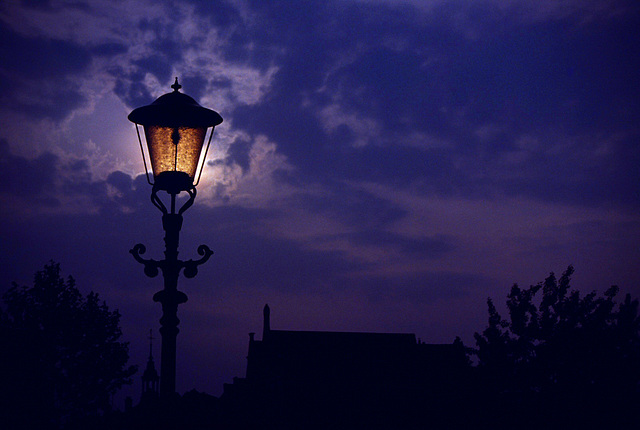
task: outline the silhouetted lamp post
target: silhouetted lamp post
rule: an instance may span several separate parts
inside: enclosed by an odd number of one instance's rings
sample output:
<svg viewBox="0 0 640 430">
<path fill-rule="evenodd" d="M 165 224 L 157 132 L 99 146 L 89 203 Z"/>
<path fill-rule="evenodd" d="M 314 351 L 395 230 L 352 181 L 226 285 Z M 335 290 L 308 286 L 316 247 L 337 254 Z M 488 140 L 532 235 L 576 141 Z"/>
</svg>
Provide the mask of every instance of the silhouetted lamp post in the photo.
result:
<svg viewBox="0 0 640 430">
<path fill-rule="evenodd" d="M 201 259 L 184 261 L 178 259 L 179 234 L 183 219 L 182 214 L 193 204 L 208 149 L 215 126 L 222 122 L 221 116 L 215 111 L 202 107 L 191 97 L 179 92 L 180 86 L 177 77 L 172 87 L 174 91 L 161 96 L 151 104 L 133 110 L 127 118 L 135 124 L 148 182 L 152 186 L 151 201 L 162 213 L 162 222 L 165 233 L 165 258 L 160 261 L 140 257 L 147 251 L 143 244 L 136 244 L 130 252 L 136 260 L 144 265 L 144 271 L 147 276 L 155 278 L 161 270 L 164 280 L 164 289 L 153 295 L 153 300 L 162 304 L 162 312 L 160 333 L 162 337 L 161 358 L 160 395 L 164 398 L 171 397 L 175 392 L 176 356 L 176 340 L 178 329 L 177 306 L 187 301 L 187 296 L 176 288 L 179 274 L 183 268 L 185 277 L 192 278 L 197 274 L 197 267 L 207 261 L 213 253 L 206 245 L 199 245 L 198 250 Z M 138 125 L 143 125 L 153 177 L 151 182 Z M 182 192 L 189 194 L 186 201 L 176 212 L 176 196 Z M 169 196 L 169 205 L 165 204 L 157 194 L 164 190 Z M 202 151 L 207 133 L 210 127 L 209 137 L 203 156 Z"/>
</svg>

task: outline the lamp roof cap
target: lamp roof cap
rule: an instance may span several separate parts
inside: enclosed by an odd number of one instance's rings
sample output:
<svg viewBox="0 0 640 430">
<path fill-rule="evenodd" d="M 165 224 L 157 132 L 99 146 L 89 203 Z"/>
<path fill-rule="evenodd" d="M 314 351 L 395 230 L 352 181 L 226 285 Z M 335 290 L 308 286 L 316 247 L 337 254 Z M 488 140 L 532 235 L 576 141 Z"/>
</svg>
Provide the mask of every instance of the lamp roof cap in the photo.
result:
<svg viewBox="0 0 640 430">
<path fill-rule="evenodd" d="M 183 127 L 214 127 L 218 125 L 222 122 L 222 117 L 216 112 L 210 109 L 202 107 L 191 97 L 178 91 L 182 87 L 178 82 L 177 76 L 175 82 L 171 87 L 175 90 L 161 96 L 149 105 L 140 107 L 134 110 L 129 114 L 128 119 L 132 122 L 146 126 Z"/>
</svg>

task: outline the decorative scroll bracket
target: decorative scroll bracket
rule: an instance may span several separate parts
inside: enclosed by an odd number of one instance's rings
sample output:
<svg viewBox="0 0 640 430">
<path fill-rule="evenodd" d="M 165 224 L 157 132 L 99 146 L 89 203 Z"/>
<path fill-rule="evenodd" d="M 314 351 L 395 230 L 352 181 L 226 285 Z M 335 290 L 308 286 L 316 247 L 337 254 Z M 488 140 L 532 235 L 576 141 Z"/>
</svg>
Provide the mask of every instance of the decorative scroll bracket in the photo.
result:
<svg viewBox="0 0 640 430">
<path fill-rule="evenodd" d="M 194 278 L 197 274 L 197 266 L 205 263 L 213 255 L 213 251 L 206 245 L 200 245 L 197 250 L 198 254 L 202 256 L 200 259 L 196 260 L 191 259 L 187 261 L 181 263 L 184 268 L 184 276 L 187 278 Z"/>
<path fill-rule="evenodd" d="M 140 256 L 146 252 L 146 247 L 142 244 L 136 244 L 129 252 L 131 253 L 136 261 L 144 265 L 144 273 L 149 277 L 156 277 L 159 273 L 159 269 L 164 271 L 167 266 L 167 260 L 158 261 L 153 259 L 146 259 Z M 202 256 L 200 259 L 196 260 L 191 259 L 187 261 L 183 261 L 177 260 L 176 263 L 180 271 L 180 269 L 184 268 L 184 276 L 187 278 L 192 278 L 196 276 L 198 271 L 198 266 L 206 263 L 213 254 L 213 251 L 206 245 L 200 245 L 197 250 L 198 254 Z"/>
<path fill-rule="evenodd" d="M 140 256 L 146 252 L 146 247 L 142 244 L 137 244 L 129 251 L 133 256 L 136 261 L 144 265 L 144 273 L 149 277 L 153 277 L 157 276 L 159 272 L 158 268 L 162 267 L 164 261 L 159 261 L 151 259 L 146 259 Z"/>
</svg>

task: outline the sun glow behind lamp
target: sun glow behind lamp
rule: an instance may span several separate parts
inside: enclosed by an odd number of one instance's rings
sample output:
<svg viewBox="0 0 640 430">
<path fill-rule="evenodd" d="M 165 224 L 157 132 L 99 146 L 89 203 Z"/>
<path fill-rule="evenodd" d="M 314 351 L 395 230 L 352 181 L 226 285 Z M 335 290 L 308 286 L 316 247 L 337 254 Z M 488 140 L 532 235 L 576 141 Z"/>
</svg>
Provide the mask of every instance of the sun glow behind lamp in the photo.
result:
<svg viewBox="0 0 640 430">
<path fill-rule="evenodd" d="M 198 252 L 202 257 L 198 260 L 181 261 L 177 258 L 179 237 L 183 219 L 182 214 L 193 204 L 208 150 L 215 127 L 222 122 L 221 116 L 215 111 L 202 107 L 191 97 L 178 91 L 182 88 L 177 79 L 171 87 L 175 90 L 162 96 L 151 104 L 133 110 L 127 118 L 135 124 L 147 179 L 152 188 L 151 201 L 162 213 L 162 221 L 165 232 L 165 259 L 158 261 L 141 257 L 146 251 L 145 245 L 136 244 L 130 252 L 136 260 L 144 265 L 144 271 L 147 276 L 154 277 L 162 270 L 165 288 L 153 296 L 154 301 L 161 303 L 163 312 L 160 331 L 162 338 L 160 392 L 161 398 L 170 398 L 175 394 L 176 340 L 178 329 L 177 306 L 187 301 L 187 295 L 177 290 L 178 276 L 183 268 L 185 277 L 192 278 L 197 274 L 197 266 L 207 261 L 213 253 L 206 245 L 199 245 Z M 139 128 L 143 125 L 153 178 L 151 182 Z M 176 212 L 176 198 L 182 191 L 188 194 L 188 199 Z M 158 194 L 159 190 L 167 192 L 170 197 L 169 209 Z M 209 138 L 203 155 L 202 150 L 210 127 Z"/>
</svg>

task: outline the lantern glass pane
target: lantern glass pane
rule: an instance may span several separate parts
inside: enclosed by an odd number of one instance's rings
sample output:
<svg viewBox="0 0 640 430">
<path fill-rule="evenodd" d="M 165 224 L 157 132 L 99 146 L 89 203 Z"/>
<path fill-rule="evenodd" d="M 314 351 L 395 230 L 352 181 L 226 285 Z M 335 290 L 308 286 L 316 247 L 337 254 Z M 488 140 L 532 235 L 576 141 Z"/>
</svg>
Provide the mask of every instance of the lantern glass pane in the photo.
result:
<svg viewBox="0 0 640 430">
<path fill-rule="evenodd" d="M 195 176 L 197 167 L 206 133 L 206 128 L 175 127 L 151 126 L 145 126 L 145 133 L 154 177 L 157 177 L 160 173 L 168 171 L 177 171 L 186 173 L 193 180 Z"/>
</svg>

